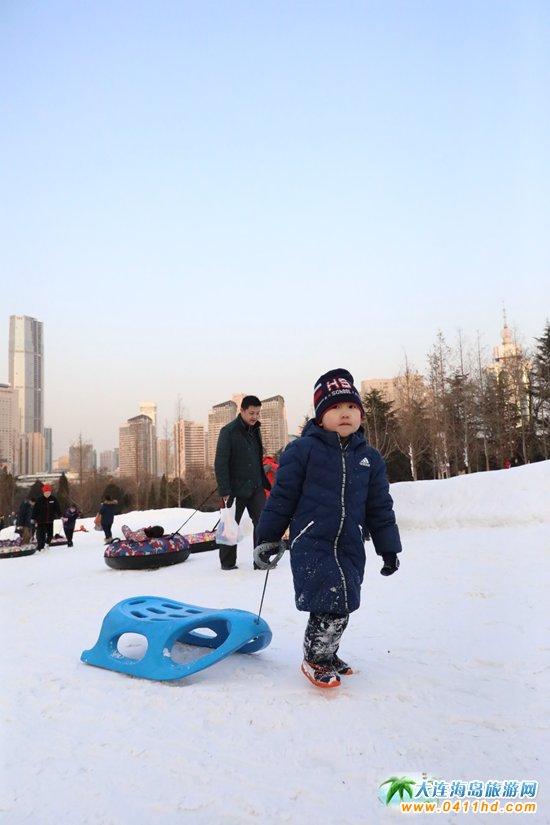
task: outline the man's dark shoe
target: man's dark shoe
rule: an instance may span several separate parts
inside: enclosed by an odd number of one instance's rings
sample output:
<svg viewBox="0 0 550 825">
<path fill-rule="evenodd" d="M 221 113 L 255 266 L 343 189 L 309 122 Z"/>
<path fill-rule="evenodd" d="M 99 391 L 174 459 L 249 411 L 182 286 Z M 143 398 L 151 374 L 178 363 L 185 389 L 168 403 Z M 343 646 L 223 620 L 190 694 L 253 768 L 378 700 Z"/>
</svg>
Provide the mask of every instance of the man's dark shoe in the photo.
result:
<svg viewBox="0 0 550 825">
<path fill-rule="evenodd" d="M 221 566 L 221 569 L 224 570 L 233 570 L 238 569 L 238 566 L 236 565 L 232 565 L 234 566 Z"/>
</svg>

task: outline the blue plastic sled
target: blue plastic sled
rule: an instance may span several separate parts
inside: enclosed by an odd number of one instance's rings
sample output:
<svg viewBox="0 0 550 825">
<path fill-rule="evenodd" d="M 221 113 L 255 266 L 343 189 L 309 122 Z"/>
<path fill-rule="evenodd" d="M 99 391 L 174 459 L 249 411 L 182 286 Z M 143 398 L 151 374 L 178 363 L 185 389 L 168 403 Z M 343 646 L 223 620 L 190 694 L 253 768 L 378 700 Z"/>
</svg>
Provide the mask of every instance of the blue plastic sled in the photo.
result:
<svg viewBox="0 0 550 825">
<path fill-rule="evenodd" d="M 267 623 L 250 612 L 234 609 L 215 610 L 174 601 L 168 598 L 149 596 L 137 596 L 118 603 L 105 615 L 98 640 L 93 648 L 82 653 L 81 661 L 91 665 L 152 680 L 172 680 L 181 679 L 209 667 L 234 652 L 247 653 L 256 652 L 268 646 L 273 636 Z M 120 638 L 124 633 L 137 633 L 145 636 L 148 644 L 144 657 L 138 661 L 129 658 L 118 652 L 117 645 Z M 172 646 L 177 642 L 213 648 L 213 652 L 187 664 L 181 664 L 174 661 L 171 655 Z M 201 629 L 207 629 L 216 635 L 201 633 Z"/>
</svg>

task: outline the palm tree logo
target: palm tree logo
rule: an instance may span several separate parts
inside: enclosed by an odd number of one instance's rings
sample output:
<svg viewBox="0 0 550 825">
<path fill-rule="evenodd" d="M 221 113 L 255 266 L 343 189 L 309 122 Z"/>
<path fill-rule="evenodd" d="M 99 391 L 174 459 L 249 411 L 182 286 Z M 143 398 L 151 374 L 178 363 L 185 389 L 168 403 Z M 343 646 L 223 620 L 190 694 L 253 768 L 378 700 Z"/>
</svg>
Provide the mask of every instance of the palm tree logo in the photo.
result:
<svg viewBox="0 0 550 825">
<path fill-rule="evenodd" d="M 389 785 L 386 797 L 386 805 L 390 805 L 393 798 L 398 794 L 400 799 L 402 802 L 405 794 L 409 795 L 409 799 L 413 799 L 413 791 L 412 786 L 417 783 L 413 779 L 406 777 L 397 777 L 393 776 L 384 782 L 379 787 L 381 788 L 386 785 Z"/>
</svg>

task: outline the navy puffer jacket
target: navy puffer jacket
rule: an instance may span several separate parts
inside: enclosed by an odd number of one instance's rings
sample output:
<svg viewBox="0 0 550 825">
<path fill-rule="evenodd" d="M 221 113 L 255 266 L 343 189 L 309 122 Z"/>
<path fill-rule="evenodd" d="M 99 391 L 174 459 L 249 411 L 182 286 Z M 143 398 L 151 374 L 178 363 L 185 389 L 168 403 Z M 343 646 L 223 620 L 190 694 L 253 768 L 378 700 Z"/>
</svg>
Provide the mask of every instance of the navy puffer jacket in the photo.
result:
<svg viewBox="0 0 550 825">
<path fill-rule="evenodd" d="M 401 552 L 401 545 L 388 484 L 385 463 L 379 452 L 368 445 L 361 430 L 353 434 L 345 446 L 337 433 L 325 431 L 312 420 L 305 427 L 301 438 L 289 444 L 282 455 L 275 485 L 261 515 L 257 531 L 258 543 L 278 541 L 290 523 L 291 562 L 297 609 L 305 611 L 343 615 L 358 609 L 365 564 L 364 535 L 366 528 L 370 533 L 378 555 Z"/>
</svg>

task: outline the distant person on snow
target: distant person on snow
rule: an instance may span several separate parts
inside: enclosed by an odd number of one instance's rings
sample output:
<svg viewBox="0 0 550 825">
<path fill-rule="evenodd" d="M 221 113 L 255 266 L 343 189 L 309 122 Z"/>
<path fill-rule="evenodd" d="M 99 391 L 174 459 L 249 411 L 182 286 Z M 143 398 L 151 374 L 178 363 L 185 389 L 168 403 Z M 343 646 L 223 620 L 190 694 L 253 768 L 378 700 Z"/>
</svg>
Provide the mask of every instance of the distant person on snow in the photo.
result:
<svg viewBox="0 0 550 825">
<path fill-rule="evenodd" d="M 21 503 L 18 509 L 17 520 L 17 529 L 21 535 L 23 544 L 29 544 L 31 540 L 34 526 L 34 523 L 32 518 L 35 499 L 27 496 Z"/>
<path fill-rule="evenodd" d="M 239 414 L 236 419 L 223 427 L 219 434 L 215 459 L 215 473 L 222 507 L 229 506 L 236 500 L 235 519 L 239 523 L 246 508 L 254 525 L 254 537 L 256 532 L 256 526 L 265 502 L 265 490 L 270 488 L 262 463 L 263 453 L 259 416 L 261 409 L 261 402 L 256 396 L 248 395 L 243 398 Z M 222 570 L 236 570 L 237 546 L 220 546 L 219 555 Z"/>
<path fill-rule="evenodd" d="M 101 526 L 105 535 L 105 544 L 110 543 L 112 539 L 112 528 L 114 517 L 117 513 L 118 509 L 118 501 L 107 496 L 105 496 L 102 502 L 99 512 Z"/>
<path fill-rule="evenodd" d="M 281 557 L 280 539 L 289 525 L 291 563 L 297 608 L 310 614 L 305 633 L 302 672 L 315 686 L 334 689 L 340 685 L 340 676 L 353 674 L 352 668 L 337 656 L 341 637 L 348 623 L 350 613 L 358 609 L 365 564 L 365 532 L 370 531 L 376 552 L 383 558 L 382 576 L 392 575 L 399 567 L 398 555 L 401 547 L 384 461 L 379 452 L 367 444 L 361 424 L 364 413 L 360 397 L 348 370 L 336 369 L 321 376 L 314 388 L 315 418 L 307 423 L 300 438 L 288 445 L 282 455 L 275 485 L 261 515 L 257 531 L 259 546 L 255 547 L 254 556 L 258 566 L 269 569 L 274 565 L 271 556 Z"/>
<path fill-rule="evenodd" d="M 73 536 L 75 528 L 76 520 L 81 517 L 81 513 L 75 505 L 69 505 L 63 515 L 62 519 L 64 531 L 67 541 L 68 547 L 73 547 Z"/>
<path fill-rule="evenodd" d="M 33 508 L 32 514 L 32 518 L 36 524 L 37 550 L 40 551 L 44 548 L 46 544 L 50 545 L 53 537 L 53 531 L 54 519 L 61 517 L 61 512 L 59 503 L 57 499 L 52 493 L 52 487 L 48 484 L 43 484 L 42 489 L 42 493 L 37 499 Z"/>
</svg>

